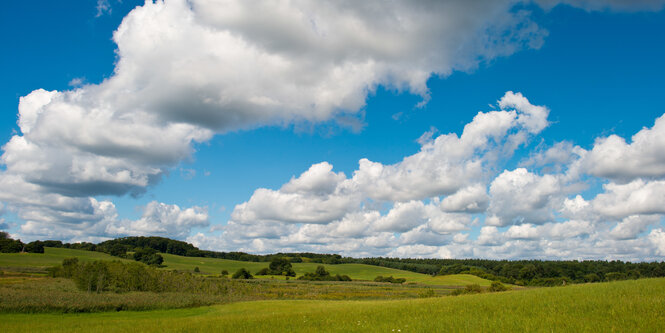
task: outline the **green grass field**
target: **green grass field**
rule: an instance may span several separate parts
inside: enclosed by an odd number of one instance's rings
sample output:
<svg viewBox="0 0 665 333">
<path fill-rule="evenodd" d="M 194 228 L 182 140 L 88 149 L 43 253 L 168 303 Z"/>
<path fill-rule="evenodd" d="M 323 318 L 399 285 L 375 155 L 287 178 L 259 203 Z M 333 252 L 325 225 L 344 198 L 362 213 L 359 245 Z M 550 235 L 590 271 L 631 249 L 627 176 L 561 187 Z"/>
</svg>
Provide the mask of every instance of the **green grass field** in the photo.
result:
<svg viewBox="0 0 665 333">
<path fill-rule="evenodd" d="M 111 256 L 105 253 L 90 251 L 79 250 L 63 248 L 45 248 L 45 253 L 41 254 L 33 253 L 0 253 L 0 268 L 5 267 L 29 267 L 46 268 L 61 264 L 64 258 L 77 257 L 82 261 L 107 260 L 116 260 L 131 261 L 129 260 Z"/>
<path fill-rule="evenodd" d="M 489 286 L 490 281 L 471 275 L 464 274 L 433 277 L 429 275 L 378 266 L 359 264 L 345 264 L 329 265 L 313 263 L 294 263 L 292 265 L 298 277 L 306 272 L 313 272 L 317 266 L 322 265 L 332 274 L 348 275 L 355 280 L 373 280 L 377 275 L 388 276 L 392 276 L 396 278 L 405 278 L 409 282 L 416 282 L 421 284 L 463 286 L 469 284 L 478 284 L 482 286 Z M 164 263 L 169 269 L 188 270 L 192 270 L 198 266 L 202 273 L 213 274 L 218 274 L 224 269 L 232 273 L 239 269 L 244 267 L 254 273 L 269 266 L 269 262 L 249 262 L 210 258 L 198 258 L 178 256 L 169 254 L 161 254 L 164 258 Z"/>
<path fill-rule="evenodd" d="M 359 264 L 339 264 L 337 265 L 322 265 L 332 274 L 348 275 L 355 280 L 373 280 L 377 275 L 405 278 L 407 283 L 412 282 L 429 285 L 450 286 L 463 286 L 469 284 L 478 284 L 482 286 L 489 286 L 491 282 L 487 280 L 471 275 L 464 274 L 433 277 L 429 275 L 383 267 Z M 77 257 L 82 261 L 105 260 L 119 260 L 119 258 L 108 255 L 104 253 L 61 248 L 45 248 L 45 254 L 16 253 L 6 254 L 0 254 L 0 268 L 5 267 L 31 267 L 44 268 L 61 264 L 64 258 Z M 192 271 L 198 266 L 202 274 L 219 275 L 223 269 L 232 274 L 240 268 L 247 268 L 253 273 L 268 266 L 269 262 L 249 262 L 210 258 L 186 257 L 167 254 L 163 254 L 165 269 L 187 270 Z M 293 268 L 299 276 L 307 272 L 313 272 L 319 264 L 313 263 L 294 263 Z M 278 276 L 273 278 L 284 279 Z"/>
<path fill-rule="evenodd" d="M 266 301 L 244 302 L 188 309 L 133 312 L 78 314 L 0 314 L 0 331 L 11 332 L 37 331 L 44 332 L 104 332 L 127 331 L 154 332 L 284 332 L 307 331 L 340 332 L 480 332 L 665 332 L 665 278 L 602 283 L 463 296 L 391 301 Z"/>
</svg>

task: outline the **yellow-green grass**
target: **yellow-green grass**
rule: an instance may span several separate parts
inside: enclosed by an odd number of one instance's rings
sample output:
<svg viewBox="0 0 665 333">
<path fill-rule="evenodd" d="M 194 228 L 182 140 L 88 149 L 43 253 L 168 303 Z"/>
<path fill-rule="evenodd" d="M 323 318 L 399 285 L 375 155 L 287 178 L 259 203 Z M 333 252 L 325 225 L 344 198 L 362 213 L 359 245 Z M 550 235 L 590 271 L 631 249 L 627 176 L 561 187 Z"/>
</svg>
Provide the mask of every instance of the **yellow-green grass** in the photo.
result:
<svg viewBox="0 0 665 333">
<path fill-rule="evenodd" d="M 359 264 L 342 264 L 330 265 L 314 263 L 295 263 L 291 265 L 298 276 L 302 275 L 307 272 L 314 272 L 317 266 L 322 265 L 332 274 L 347 275 L 355 280 L 372 280 L 379 275 L 384 276 L 392 276 L 396 278 L 405 278 L 407 282 L 414 282 L 424 284 L 437 285 L 460 286 L 471 284 L 478 284 L 482 286 L 489 286 L 491 282 L 473 275 L 463 274 L 433 277 L 427 274 L 423 274 L 407 271 L 371 265 Z M 168 254 L 162 254 L 167 269 L 192 270 L 198 266 L 201 273 L 210 274 L 220 274 L 221 270 L 226 270 L 231 274 L 241 268 L 245 268 L 254 273 L 263 268 L 268 268 L 269 262 L 250 262 L 210 258 L 202 258 L 186 257 Z"/>
<path fill-rule="evenodd" d="M 61 264 L 64 258 L 76 257 L 83 261 L 108 260 L 116 260 L 131 261 L 129 260 L 111 256 L 105 253 L 63 248 L 49 248 L 45 248 L 45 253 L 40 254 L 36 253 L 0 253 L 0 267 L 29 267 L 46 268 Z"/>
<path fill-rule="evenodd" d="M 0 314 L 0 331 L 13 332 L 37 331 L 42 332 L 103 332 L 126 331 L 155 332 L 312 332 L 563 332 L 665 332 L 665 279 L 660 278 L 559 287 L 532 289 L 522 291 L 395 301 L 267 301 L 245 302 L 189 309 L 110 313 L 52 315 L 48 314 Z"/>
<path fill-rule="evenodd" d="M 407 283 L 412 282 L 429 285 L 452 286 L 463 286 L 469 284 L 478 284 L 482 286 L 489 286 L 491 282 L 487 280 L 471 275 L 463 274 L 443 276 L 434 276 L 407 271 L 377 266 L 360 264 L 346 264 L 324 265 L 331 274 L 347 275 L 355 280 L 372 280 L 377 276 L 392 276 L 396 278 L 405 278 Z M 18 253 L 0 254 L 0 268 L 5 267 L 33 267 L 44 268 L 61 264 L 64 258 L 77 257 L 83 261 L 106 260 L 126 260 L 99 252 L 60 248 L 47 248 L 44 254 Z M 187 257 L 163 253 L 165 269 L 187 270 L 192 271 L 198 266 L 202 274 L 217 275 L 223 270 L 227 270 L 231 275 L 240 268 L 245 268 L 254 273 L 269 266 L 269 262 L 249 262 L 211 258 Z M 302 275 L 307 272 L 312 272 L 321 264 L 313 263 L 294 263 L 293 268 L 298 276 Z M 285 277 L 268 277 L 255 276 L 259 278 L 273 278 L 282 279 Z"/>
<path fill-rule="evenodd" d="M 448 295 L 452 289 L 439 286 L 417 285 L 382 284 L 371 282 L 291 281 L 271 280 L 236 280 L 221 278 L 208 278 L 209 282 L 224 285 L 224 292 L 218 293 L 204 291 L 198 292 L 128 292 L 124 293 L 106 292 L 99 293 L 82 291 L 76 288 L 73 280 L 61 278 L 29 277 L 14 274 L 0 277 L 0 312 L 22 313 L 75 312 L 95 312 L 125 310 L 149 310 L 183 308 L 243 301 L 287 299 L 330 300 L 360 300 L 399 299 L 429 297 Z"/>
</svg>

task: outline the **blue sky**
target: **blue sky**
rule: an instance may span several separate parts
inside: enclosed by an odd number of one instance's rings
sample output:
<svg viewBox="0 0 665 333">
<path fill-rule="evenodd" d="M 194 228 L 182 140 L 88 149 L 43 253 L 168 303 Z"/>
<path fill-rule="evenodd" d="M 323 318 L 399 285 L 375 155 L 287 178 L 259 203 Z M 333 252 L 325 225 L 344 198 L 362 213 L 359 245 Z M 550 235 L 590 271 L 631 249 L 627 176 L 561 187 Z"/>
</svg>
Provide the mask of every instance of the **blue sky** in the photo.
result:
<svg viewBox="0 0 665 333">
<path fill-rule="evenodd" d="M 653 124 L 665 111 L 665 14 L 660 1 L 624 5 L 620 2 L 585 1 L 541 7 L 538 3 L 496 2 L 479 11 L 456 1 L 423 10 L 401 3 L 394 8 L 353 8 L 348 15 L 339 8 L 294 3 L 288 8 L 246 8 L 244 13 L 231 1 L 211 5 L 206 1 L 147 3 L 144 11 L 130 12 L 143 1 L 107 1 L 82 4 L 45 2 L 3 4 L 1 38 L 10 51 L 2 53 L 0 140 L 5 144 L 20 136 L 40 149 L 28 149 L 29 145 L 5 145 L 0 179 L 3 229 L 22 239 L 98 240 L 129 235 L 157 235 L 187 240 L 207 249 L 258 252 L 295 250 L 363 255 L 514 258 L 578 258 L 662 260 L 665 255 L 665 183 L 664 134 Z M 448 161 L 452 149 L 434 138 L 454 133 L 459 137 L 479 112 L 493 111 L 517 114 L 509 127 L 459 160 Z M 65 94 L 63 107 L 52 101 L 26 108 L 26 132 L 19 126 L 19 99 L 40 88 Z M 422 20 L 422 30 L 406 39 L 391 29 L 382 30 L 385 12 L 402 14 L 406 20 Z M 395 168 L 395 173 L 369 177 L 369 184 L 356 178 L 361 158 Z M 295 12 L 310 15 L 312 34 L 294 32 L 279 16 Z M 476 189 L 477 209 L 451 208 L 442 203 L 469 188 Z M 441 183 L 431 180 L 432 190 L 422 188 L 418 179 L 396 174 L 422 170 L 429 177 L 441 172 Z M 442 151 L 424 162 L 400 163 L 404 158 L 424 151 L 427 144 Z M 527 125 L 516 116 L 535 120 L 538 105 L 547 108 L 546 126 Z M 115 122 L 128 131 L 101 133 L 102 119 Z M 481 171 L 465 171 L 454 177 L 446 175 L 473 162 L 482 163 Z M 112 37 L 121 23 L 126 27 L 121 52 Z M 145 50 L 141 32 L 149 32 L 152 40 L 168 40 Z M 505 142 L 513 133 L 526 136 L 515 148 Z M 208 40 L 194 38 L 201 25 L 212 31 Z M 642 143 L 630 145 L 632 135 L 647 127 Z M 303 69 L 288 73 L 277 60 Z M 602 139 L 612 135 L 625 140 L 627 145 Z M 537 199 L 520 208 L 520 197 Z M 348 24 L 350 18 L 365 22 L 359 27 Z M 431 130 L 431 140 L 417 140 Z M 247 52 L 252 51 L 239 58 L 229 51 Z M 232 102 L 204 103 L 207 98 Z M 104 111 L 110 118 L 89 116 Z M 392 186 L 371 189 L 384 181 Z M 549 163 L 539 163 L 548 151 Z M 498 104 L 506 96 L 506 107 Z"/>
</svg>

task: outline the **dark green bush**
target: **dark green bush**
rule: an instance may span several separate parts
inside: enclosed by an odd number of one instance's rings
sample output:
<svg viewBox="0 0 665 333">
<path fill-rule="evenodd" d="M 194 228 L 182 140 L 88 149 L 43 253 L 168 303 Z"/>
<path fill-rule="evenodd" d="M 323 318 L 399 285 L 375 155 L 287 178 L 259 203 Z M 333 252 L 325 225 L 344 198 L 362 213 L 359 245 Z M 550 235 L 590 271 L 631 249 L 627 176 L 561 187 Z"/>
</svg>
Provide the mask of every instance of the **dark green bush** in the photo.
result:
<svg viewBox="0 0 665 333">
<path fill-rule="evenodd" d="M 336 274 L 335 277 L 337 281 L 352 281 L 352 279 L 347 275 L 342 275 Z"/>
<path fill-rule="evenodd" d="M 0 238 L 0 253 L 17 253 L 22 251 L 24 246 L 24 244 L 19 240 L 15 240 L 11 238 L 5 233 L 2 234 L 4 234 L 3 238 Z"/>
<path fill-rule="evenodd" d="M 38 241 L 34 241 L 25 245 L 25 251 L 31 253 L 44 253 L 44 242 Z"/>
<path fill-rule="evenodd" d="M 127 251 L 126 247 L 120 244 L 114 244 L 110 249 L 108 253 L 113 256 L 124 257 Z"/>
<path fill-rule="evenodd" d="M 134 260 L 142 262 L 149 265 L 160 266 L 163 262 L 163 257 L 159 254 L 158 254 L 156 250 L 149 248 L 139 248 L 134 252 L 133 256 Z"/>
<path fill-rule="evenodd" d="M 295 277 L 296 275 L 295 271 L 293 270 L 292 265 L 288 259 L 282 258 L 274 258 L 271 262 L 268 268 L 264 268 L 258 271 L 255 275 L 277 275 L 290 276 Z"/>
<path fill-rule="evenodd" d="M 322 281 L 352 281 L 348 275 L 341 275 L 337 274 L 333 276 L 327 271 L 326 271 L 324 266 L 318 266 L 314 273 L 306 273 L 302 276 L 298 277 L 298 280 Z"/>
<path fill-rule="evenodd" d="M 403 283 L 407 280 L 404 278 L 395 278 L 391 276 L 388 277 L 378 276 L 373 280 L 376 282 L 383 282 L 401 284 Z"/>
<path fill-rule="evenodd" d="M 235 279 L 253 279 L 253 277 L 251 274 L 248 270 L 244 268 L 241 268 L 233 274 L 232 278 Z"/>
</svg>

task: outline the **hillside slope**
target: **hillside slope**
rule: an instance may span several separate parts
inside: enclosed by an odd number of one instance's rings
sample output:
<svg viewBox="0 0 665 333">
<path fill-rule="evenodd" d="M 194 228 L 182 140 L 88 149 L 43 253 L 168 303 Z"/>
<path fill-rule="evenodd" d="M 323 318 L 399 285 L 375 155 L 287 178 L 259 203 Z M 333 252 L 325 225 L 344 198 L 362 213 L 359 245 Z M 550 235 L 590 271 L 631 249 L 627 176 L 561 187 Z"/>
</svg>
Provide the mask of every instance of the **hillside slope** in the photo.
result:
<svg viewBox="0 0 665 333">
<path fill-rule="evenodd" d="M 440 276 L 435 276 L 377 266 L 358 264 L 347 264 L 327 265 L 312 263 L 294 263 L 293 267 L 298 276 L 308 272 L 313 272 L 317 266 L 322 265 L 332 274 L 348 275 L 355 280 L 372 280 L 379 275 L 406 279 L 407 283 L 412 282 L 431 285 L 462 286 L 469 284 L 478 284 L 482 286 L 489 286 L 490 281 L 471 275 L 463 274 Z M 47 248 L 44 254 L 18 253 L 0 254 L 0 267 L 37 267 L 44 268 L 61 264 L 64 258 L 77 257 L 82 261 L 105 260 L 126 260 L 103 253 L 63 248 Z M 222 270 L 226 270 L 231 274 L 240 268 L 247 268 L 253 273 L 263 268 L 268 267 L 269 263 L 265 262 L 250 262 L 211 258 L 193 257 L 187 257 L 168 254 L 163 254 L 165 269 L 187 270 L 192 271 L 198 266 L 202 274 L 219 275 Z"/>
</svg>

